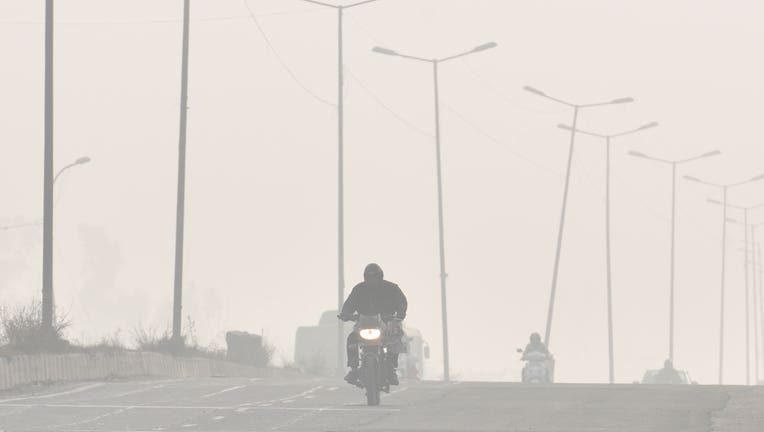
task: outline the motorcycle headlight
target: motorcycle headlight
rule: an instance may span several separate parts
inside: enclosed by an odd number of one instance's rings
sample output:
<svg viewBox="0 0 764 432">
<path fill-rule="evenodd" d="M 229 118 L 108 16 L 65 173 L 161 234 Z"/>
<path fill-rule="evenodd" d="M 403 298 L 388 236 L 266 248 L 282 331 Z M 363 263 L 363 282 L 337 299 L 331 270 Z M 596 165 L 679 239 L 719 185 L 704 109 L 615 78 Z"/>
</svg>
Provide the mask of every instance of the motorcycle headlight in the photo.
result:
<svg viewBox="0 0 764 432">
<path fill-rule="evenodd" d="M 361 338 L 365 340 L 376 340 L 380 338 L 381 336 L 381 330 L 376 328 L 372 328 L 368 329 L 362 329 L 359 333 Z"/>
</svg>

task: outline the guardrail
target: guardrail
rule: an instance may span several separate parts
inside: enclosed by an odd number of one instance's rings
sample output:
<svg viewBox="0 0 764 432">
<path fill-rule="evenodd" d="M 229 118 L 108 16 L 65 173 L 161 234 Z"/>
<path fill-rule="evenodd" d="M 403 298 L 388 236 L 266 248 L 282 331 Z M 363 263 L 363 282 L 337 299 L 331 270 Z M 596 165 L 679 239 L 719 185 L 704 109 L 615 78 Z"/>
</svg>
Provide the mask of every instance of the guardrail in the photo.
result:
<svg viewBox="0 0 764 432">
<path fill-rule="evenodd" d="M 7 357 L 0 357 L 0 391 L 24 385 L 42 382 L 99 380 L 117 377 L 123 378 L 136 377 L 163 377 L 182 378 L 223 376 L 250 377 L 258 377 L 274 373 L 272 371 L 224 361 L 202 358 L 184 358 L 149 352 L 118 352 L 114 353 L 84 353 L 51 355 L 26 355 Z"/>
</svg>

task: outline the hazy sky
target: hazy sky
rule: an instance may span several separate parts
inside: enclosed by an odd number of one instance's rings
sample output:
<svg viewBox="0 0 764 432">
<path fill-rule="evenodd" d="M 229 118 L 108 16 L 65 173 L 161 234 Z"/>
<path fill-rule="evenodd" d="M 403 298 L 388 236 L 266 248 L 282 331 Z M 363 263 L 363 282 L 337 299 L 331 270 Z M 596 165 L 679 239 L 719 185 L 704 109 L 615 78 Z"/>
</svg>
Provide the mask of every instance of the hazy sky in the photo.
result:
<svg viewBox="0 0 764 432">
<path fill-rule="evenodd" d="M 360 279 L 364 264 L 377 261 L 410 298 L 409 325 L 420 329 L 433 348 L 428 376 L 441 374 L 440 308 L 431 69 L 427 65 L 371 53 L 376 44 L 421 57 L 442 57 L 493 40 L 500 48 L 443 65 L 441 76 L 446 241 L 453 376 L 468 379 L 517 379 L 521 365 L 513 349 L 524 345 L 530 332 L 544 330 L 569 135 L 555 125 L 571 122 L 572 111 L 521 90 L 527 84 L 582 104 L 631 95 L 637 103 L 583 111 L 580 126 L 609 134 L 657 120 L 661 127 L 613 143 L 613 235 L 616 378 L 623 383 L 639 379 L 646 368 L 658 368 L 667 355 L 670 188 L 670 168 L 626 156 L 628 149 L 679 159 L 719 148 L 724 155 L 686 166 L 681 173 L 730 183 L 762 173 L 762 127 L 764 8 L 760 1 L 656 0 L 629 1 L 385 0 L 346 12 L 346 259 L 348 289 Z M 195 321 L 201 342 L 208 343 L 230 329 L 263 331 L 286 359 L 292 356 L 296 326 L 314 324 L 336 301 L 336 14 L 297 0 L 249 0 L 270 44 L 263 38 L 242 0 L 192 0 L 185 294 L 184 313 Z M 85 154 L 94 161 L 69 172 L 56 184 L 55 267 L 56 302 L 75 322 L 70 336 L 90 342 L 120 329 L 126 340 L 137 325 L 165 328 L 171 320 L 182 0 L 65 0 L 56 2 L 55 153 L 57 168 Z M 576 151 L 551 348 L 557 356 L 559 381 L 606 381 L 608 377 L 604 258 L 604 147 L 601 141 L 581 136 Z M 39 220 L 42 214 L 44 1 L 0 0 L 0 198 L 0 226 Z M 707 384 L 717 380 L 721 210 L 705 201 L 719 192 L 680 180 L 678 212 L 676 364 Z M 0 303 L 26 301 L 40 292 L 41 228 L 0 231 Z M 744 382 L 744 303 L 742 229 L 731 224 L 729 240 L 727 382 Z M 745 206 L 764 201 L 764 183 L 733 190 L 730 201 Z M 763 222 L 763 213 L 752 213 L 753 222 Z"/>
</svg>

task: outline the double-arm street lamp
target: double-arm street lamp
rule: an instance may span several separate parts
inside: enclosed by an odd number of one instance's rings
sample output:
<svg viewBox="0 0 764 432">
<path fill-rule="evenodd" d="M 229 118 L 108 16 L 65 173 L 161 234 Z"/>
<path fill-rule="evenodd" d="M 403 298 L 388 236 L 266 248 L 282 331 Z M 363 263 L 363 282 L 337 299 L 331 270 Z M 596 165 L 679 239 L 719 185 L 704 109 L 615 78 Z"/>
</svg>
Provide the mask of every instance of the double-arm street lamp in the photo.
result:
<svg viewBox="0 0 764 432">
<path fill-rule="evenodd" d="M 729 190 L 744 185 L 764 179 L 764 174 L 746 180 L 734 183 L 721 184 L 705 181 L 693 176 L 684 176 L 685 179 L 694 182 L 722 190 L 723 197 L 722 204 L 723 209 L 722 228 L 721 259 L 720 303 L 720 328 L 719 357 L 719 385 L 723 384 L 724 358 L 724 335 L 725 301 L 726 258 L 727 224 L 728 194 Z"/>
<path fill-rule="evenodd" d="M 338 124 L 338 217 L 338 293 L 337 297 L 338 307 L 338 314 L 341 310 L 345 299 L 344 256 L 344 146 L 344 22 L 344 12 L 348 9 L 374 2 L 380 0 L 365 0 L 346 5 L 337 5 L 315 0 L 300 0 L 306 2 L 337 10 L 338 64 L 337 68 L 338 74 L 338 94 L 337 98 Z M 342 321 L 338 321 L 337 330 L 337 375 L 341 377 L 343 373 L 344 343 L 344 326 Z"/>
<path fill-rule="evenodd" d="M 444 381 L 450 381 L 450 371 L 448 337 L 447 303 L 446 290 L 445 244 L 444 237 L 443 204 L 441 157 L 440 105 L 439 84 L 439 67 L 441 63 L 491 49 L 497 46 L 493 41 L 478 46 L 468 51 L 446 57 L 429 59 L 425 58 L 402 54 L 387 48 L 374 47 L 373 52 L 431 64 L 433 73 L 434 89 L 435 134 L 436 156 L 438 211 L 439 243 L 440 269 L 441 295 L 442 317 L 443 347 Z"/>
<path fill-rule="evenodd" d="M 650 156 L 641 152 L 631 151 L 628 155 L 671 166 L 672 171 L 671 226 L 670 278 L 669 326 L 669 344 L 668 357 L 673 363 L 674 357 L 675 331 L 675 287 L 676 275 L 675 271 L 676 233 L 676 214 L 677 192 L 677 171 L 679 166 L 702 159 L 719 155 L 721 151 L 715 150 L 696 156 L 688 158 L 671 160 Z"/>
<path fill-rule="evenodd" d="M 611 144 L 611 140 L 642 131 L 658 126 L 658 122 L 652 122 L 639 127 L 622 132 L 609 135 L 586 131 L 579 129 L 574 130 L 571 126 L 560 124 L 558 127 L 562 129 L 602 139 L 605 141 L 606 163 L 606 204 L 605 208 L 606 230 L 606 265 L 607 299 L 608 333 L 609 361 L 609 381 L 612 385 L 615 381 L 614 362 L 613 324 L 612 301 L 612 269 L 611 265 L 612 261 L 611 248 Z"/>
<path fill-rule="evenodd" d="M 631 103 L 635 100 L 629 97 L 616 99 L 606 102 L 583 104 L 576 104 L 554 97 L 548 95 L 540 90 L 527 86 L 523 89 L 538 96 L 554 101 L 573 109 L 573 120 L 570 129 L 571 133 L 562 205 L 554 264 L 552 278 L 552 282 L 544 341 L 548 348 L 550 343 L 551 330 L 555 301 L 561 251 L 562 241 L 564 230 L 571 171 L 577 127 L 578 115 L 580 110 L 586 108 L 627 103 Z"/>
<path fill-rule="evenodd" d="M 710 203 L 718 205 L 725 205 L 729 208 L 740 210 L 743 212 L 744 218 L 741 224 L 744 229 L 744 257 L 745 285 L 745 322 L 746 370 L 746 385 L 750 385 L 750 317 L 749 313 L 750 309 L 750 303 L 749 266 L 750 246 L 749 237 L 749 211 L 762 207 L 764 203 L 746 207 L 733 205 L 728 203 L 724 203 L 713 199 L 708 199 Z"/>
</svg>

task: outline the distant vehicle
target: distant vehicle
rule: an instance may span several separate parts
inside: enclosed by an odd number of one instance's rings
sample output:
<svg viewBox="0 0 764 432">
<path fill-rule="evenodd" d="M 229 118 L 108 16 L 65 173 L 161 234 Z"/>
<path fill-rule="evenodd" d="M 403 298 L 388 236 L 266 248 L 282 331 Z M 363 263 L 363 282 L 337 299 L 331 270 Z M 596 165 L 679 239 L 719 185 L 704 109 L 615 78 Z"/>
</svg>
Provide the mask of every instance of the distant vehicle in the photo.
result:
<svg viewBox="0 0 764 432">
<path fill-rule="evenodd" d="M 552 355 L 541 352 L 533 352 L 524 353 L 522 349 L 518 349 L 517 352 L 523 354 L 522 359 L 526 363 L 522 371 L 522 382 L 536 384 L 549 384 L 554 382 L 554 359 Z"/>
<path fill-rule="evenodd" d="M 305 326 L 297 328 L 295 346 L 295 363 L 301 369 L 309 373 L 322 376 L 335 376 L 336 370 L 338 349 L 337 344 L 337 311 L 326 311 L 321 316 L 317 326 Z M 407 345 L 406 352 L 399 357 L 399 377 L 406 379 L 422 379 L 425 368 L 425 360 L 429 359 L 430 353 L 429 347 L 417 329 L 407 327 L 404 322 L 405 341 Z M 353 328 L 352 323 L 345 323 L 342 349 L 344 366 L 345 341 Z"/>
<path fill-rule="evenodd" d="M 668 384 L 666 383 L 658 382 L 657 378 L 662 369 L 654 369 L 652 370 L 647 370 L 644 375 L 641 382 L 643 384 Z M 680 370 L 676 370 L 677 375 L 681 381 L 678 385 L 684 385 L 697 384 L 697 382 L 692 381 L 688 372 Z"/>
</svg>

